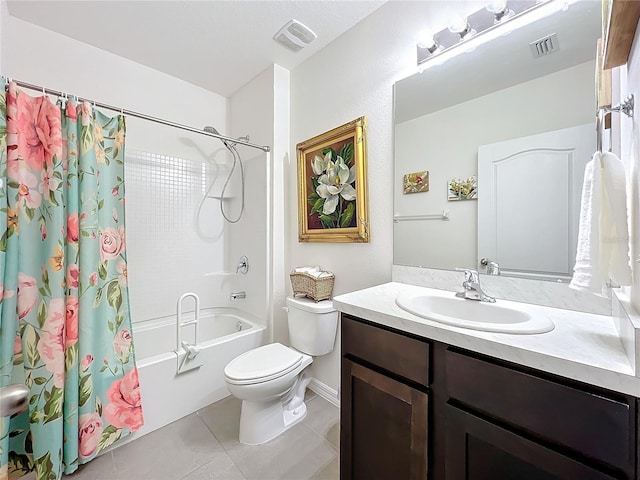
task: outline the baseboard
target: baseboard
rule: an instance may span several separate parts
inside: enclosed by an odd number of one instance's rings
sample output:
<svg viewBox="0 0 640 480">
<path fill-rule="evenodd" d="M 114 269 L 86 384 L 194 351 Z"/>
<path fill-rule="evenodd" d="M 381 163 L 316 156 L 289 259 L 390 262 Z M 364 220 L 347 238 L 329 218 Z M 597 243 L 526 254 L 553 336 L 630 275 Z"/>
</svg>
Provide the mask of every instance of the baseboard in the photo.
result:
<svg viewBox="0 0 640 480">
<path fill-rule="evenodd" d="M 338 407 L 340 406 L 339 392 L 330 387 L 316 379 L 317 378 L 312 378 L 308 388 L 321 397 Z"/>
</svg>

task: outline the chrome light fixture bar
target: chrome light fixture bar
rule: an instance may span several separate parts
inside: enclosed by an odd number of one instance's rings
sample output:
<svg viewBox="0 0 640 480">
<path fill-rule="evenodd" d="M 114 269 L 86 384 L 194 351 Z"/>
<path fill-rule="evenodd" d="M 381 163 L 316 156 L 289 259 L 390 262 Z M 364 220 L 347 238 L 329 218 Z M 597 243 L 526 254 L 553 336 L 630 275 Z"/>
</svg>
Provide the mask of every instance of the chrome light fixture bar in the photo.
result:
<svg viewBox="0 0 640 480">
<path fill-rule="evenodd" d="M 460 53 L 471 50 L 479 45 L 499 36 L 504 35 L 516 29 L 559 10 L 564 9 L 575 0 L 491 0 L 486 6 L 470 15 L 465 19 L 459 19 L 452 25 L 439 31 L 432 37 L 417 43 L 417 64 L 420 69 L 439 64 Z"/>
</svg>

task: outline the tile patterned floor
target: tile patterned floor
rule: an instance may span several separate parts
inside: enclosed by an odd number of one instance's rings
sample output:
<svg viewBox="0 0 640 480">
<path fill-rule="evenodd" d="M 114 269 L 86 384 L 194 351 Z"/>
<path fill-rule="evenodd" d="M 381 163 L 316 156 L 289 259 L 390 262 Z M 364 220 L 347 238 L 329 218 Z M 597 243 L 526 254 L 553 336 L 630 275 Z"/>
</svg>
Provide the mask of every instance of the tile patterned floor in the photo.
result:
<svg viewBox="0 0 640 480">
<path fill-rule="evenodd" d="M 76 473 L 63 478 L 71 480 L 339 480 L 339 409 L 319 396 L 311 393 L 307 397 L 308 412 L 306 418 L 277 438 L 262 446 L 249 446 L 238 443 L 238 431 L 241 402 L 233 397 L 228 397 L 180 420 L 114 450 L 81 467 Z"/>
</svg>

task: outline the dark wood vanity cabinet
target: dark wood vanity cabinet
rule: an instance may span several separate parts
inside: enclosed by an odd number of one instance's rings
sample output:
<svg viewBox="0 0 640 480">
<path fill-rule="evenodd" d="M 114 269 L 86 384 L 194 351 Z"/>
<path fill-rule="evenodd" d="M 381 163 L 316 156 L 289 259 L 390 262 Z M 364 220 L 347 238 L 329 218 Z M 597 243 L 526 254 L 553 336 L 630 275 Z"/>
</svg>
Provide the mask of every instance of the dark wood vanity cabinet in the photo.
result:
<svg viewBox="0 0 640 480">
<path fill-rule="evenodd" d="M 413 338 L 353 320 L 343 315 L 342 320 L 341 399 L 341 455 L 340 478 L 357 480 L 394 479 L 428 480 L 428 425 L 429 403 L 428 389 L 429 371 L 429 343 L 422 339 Z"/>
<path fill-rule="evenodd" d="M 447 480 L 538 480 L 637 479 L 638 436 L 638 399 L 503 361 L 498 360 L 380 326 L 342 314 L 341 444 L 341 479 L 393 480 L 412 479 Z"/>
</svg>

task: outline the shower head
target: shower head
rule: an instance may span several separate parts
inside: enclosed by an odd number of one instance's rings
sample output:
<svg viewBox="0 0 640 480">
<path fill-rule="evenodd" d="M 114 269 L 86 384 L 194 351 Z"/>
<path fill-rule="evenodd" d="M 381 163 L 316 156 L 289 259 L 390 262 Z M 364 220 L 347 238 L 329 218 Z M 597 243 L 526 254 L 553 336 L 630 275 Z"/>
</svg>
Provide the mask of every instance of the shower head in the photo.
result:
<svg viewBox="0 0 640 480">
<path fill-rule="evenodd" d="M 215 127 L 211 126 L 205 126 L 203 129 L 205 132 L 212 133 L 219 135 L 221 135 L 220 134 Z"/>
<path fill-rule="evenodd" d="M 235 148 L 239 141 L 249 143 L 250 139 L 249 135 L 245 135 L 237 138 L 236 141 L 230 143 L 224 139 L 220 139 L 223 143 L 228 149 Z M 205 126 L 202 130 L 206 132 L 211 133 L 218 135 L 221 135 L 215 127 L 211 126 Z"/>
<path fill-rule="evenodd" d="M 218 135 L 221 135 L 217 129 L 215 127 L 211 126 L 206 126 L 202 129 L 206 132 L 211 133 Z M 220 139 L 225 146 L 229 149 L 231 148 L 231 147 L 227 141 L 223 139 Z"/>
</svg>

